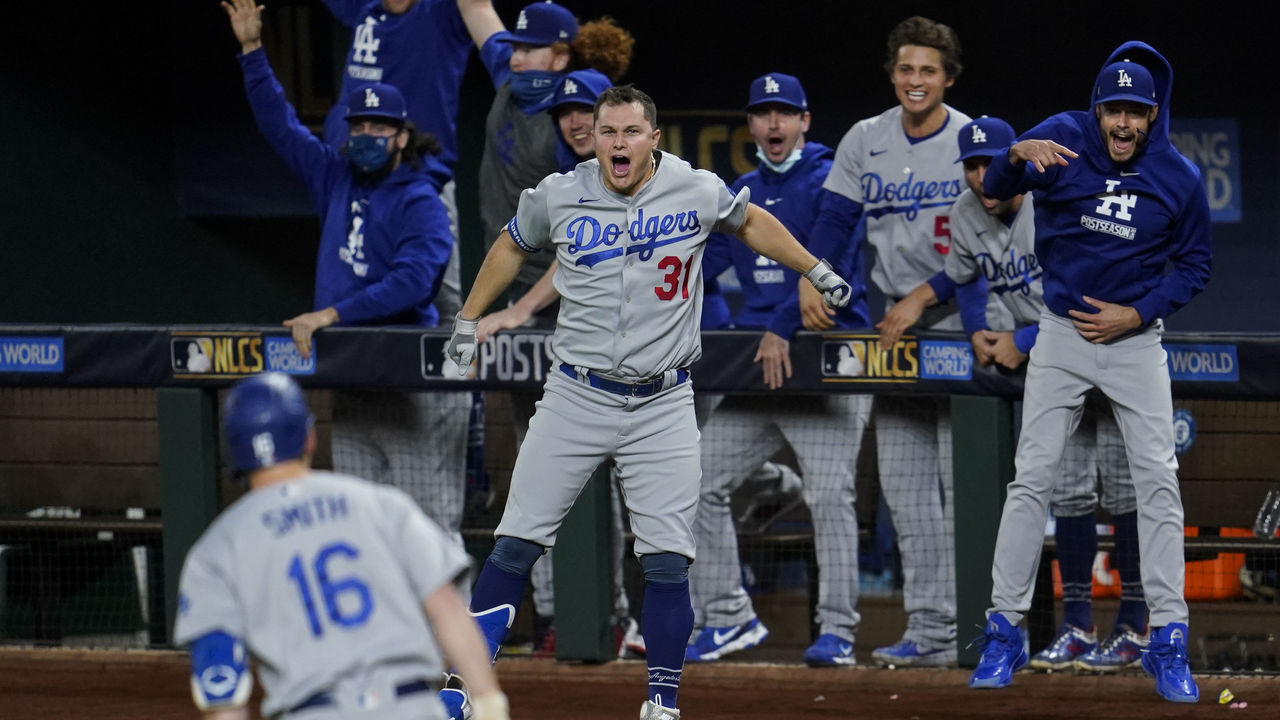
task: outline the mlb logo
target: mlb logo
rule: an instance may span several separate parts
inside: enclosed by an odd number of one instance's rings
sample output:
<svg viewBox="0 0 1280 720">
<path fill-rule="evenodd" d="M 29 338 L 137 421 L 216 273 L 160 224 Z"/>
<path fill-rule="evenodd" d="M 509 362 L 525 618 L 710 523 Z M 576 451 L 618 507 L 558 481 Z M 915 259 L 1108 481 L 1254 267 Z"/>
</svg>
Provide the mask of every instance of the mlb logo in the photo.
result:
<svg viewBox="0 0 1280 720">
<path fill-rule="evenodd" d="M 839 377 L 865 377 L 866 373 L 867 345 L 868 341 L 859 339 L 843 341 L 828 341 L 823 343 L 823 364 L 822 371 L 824 376 Z"/>
<path fill-rule="evenodd" d="M 206 373 L 211 371 L 214 348 L 213 340 L 208 337 L 176 337 L 171 339 L 171 365 L 173 370 L 178 373 Z"/>
</svg>

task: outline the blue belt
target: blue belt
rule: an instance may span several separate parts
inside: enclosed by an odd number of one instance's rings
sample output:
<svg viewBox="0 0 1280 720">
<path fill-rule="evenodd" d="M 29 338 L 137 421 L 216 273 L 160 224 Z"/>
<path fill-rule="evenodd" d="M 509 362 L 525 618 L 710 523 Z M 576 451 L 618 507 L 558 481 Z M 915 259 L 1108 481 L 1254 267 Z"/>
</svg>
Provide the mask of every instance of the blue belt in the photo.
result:
<svg viewBox="0 0 1280 720">
<path fill-rule="evenodd" d="M 669 387 L 680 385 L 689 379 L 689 371 L 683 368 L 676 370 L 676 381 L 670 385 L 665 385 L 663 376 L 646 381 L 631 383 L 606 378 L 592 371 L 586 371 L 585 379 L 581 378 L 573 366 L 566 363 L 560 363 L 560 370 L 572 379 L 585 382 L 592 387 L 619 395 L 635 397 L 646 397 L 657 393 Z"/>
<path fill-rule="evenodd" d="M 290 714 L 304 710 L 320 708 L 333 705 L 335 701 L 331 693 L 327 692 L 322 692 L 313 695 L 286 712 Z M 419 679 L 396 685 L 394 691 L 397 698 L 433 690 L 435 686 L 426 679 Z"/>
</svg>

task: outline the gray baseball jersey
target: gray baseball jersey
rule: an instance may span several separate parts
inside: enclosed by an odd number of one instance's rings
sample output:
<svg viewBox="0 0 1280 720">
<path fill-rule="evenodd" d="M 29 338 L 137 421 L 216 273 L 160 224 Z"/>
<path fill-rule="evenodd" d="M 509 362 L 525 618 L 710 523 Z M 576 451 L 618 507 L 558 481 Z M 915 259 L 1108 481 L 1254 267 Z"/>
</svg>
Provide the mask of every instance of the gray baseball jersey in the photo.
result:
<svg viewBox="0 0 1280 720">
<path fill-rule="evenodd" d="M 909 138 L 905 132 L 901 105 L 858 122 L 846 134 L 837 148 L 835 161 L 823 187 L 861 205 L 868 241 L 875 252 L 871 278 L 890 304 L 939 272 L 950 249 L 949 209 L 965 187 L 962 164 L 957 163 L 957 132 L 971 118 L 945 104 L 948 119 L 936 133 L 924 138 Z M 955 597 L 950 436 L 946 399 L 878 396 L 873 407 L 881 485 L 894 519 L 904 572 L 903 602 L 909 618 L 903 638 L 939 660 L 955 662 Z M 959 318 L 950 305 L 924 314 L 919 325 L 939 329 L 960 329 Z M 885 663 L 878 654 L 893 647 L 877 649 L 872 656 Z M 898 656 L 893 662 L 908 665 Z"/>
<path fill-rule="evenodd" d="M 876 253 L 870 278 L 887 297 L 902 298 L 941 269 L 949 247 L 949 209 L 965 187 L 962 164 L 956 163 L 957 130 L 971 120 L 968 116 L 946 105 L 949 116 L 943 127 L 928 138 L 908 139 L 903 129 L 901 106 L 896 106 L 879 115 L 859 121 L 846 134 L 838 146 L 835 161 L 823 187 L 862 205 L 868 240 Z"/>
<path fill-rule="evenodd" d="M 965 284 L 981 276 L 986 280 L 990 297 L 998 301 L 1008 313 L 995 314 L 988 306 L 988 320 L 994 330 L 1011 331 L 1018 327 L 1038 323 L 1043 303 L 1043 293 L 1040 279 L 1042 272 L 1034 251 L 1034 203 L 1030 193 L 1024 194 L 1021 206 L 1010 225 L 986 212 L 979 199 L 970 189 L 966 189 L 956 201 L 950 212 L 951 248 L 945 259 L 946 274 L 957 284 Z M 996 318 L 1012 321 L 1010 325 L 1000 324 Z"/>
<path fill-rule="evenodd" d="M 631 198 L 605 189 L 598 159 L 584 162 L 568 173 L 552 175 L 522 194 L 517 213 L 507 228 L 518 246 L 532 253 L 552 245 L 560 265 L 554 280 L 561 302 L 552 350 L 561 361 L 623 379 L 648 378 L 689 365 L 701 357 L 700 320 L 702 301 L 701 265 L 705 242 L 711 231 L 734 233 L 742 226 L 750 192 L 732 193 L 718 175 L 693 168 L 683 159 L 665 152 L 657 154 L 654 176 Z"/>
<path fill-rule="evenodd" d="M 175 644 L 184 645 L 218 630 L 242 639 L 256 660 L 265 694 L 261 714 L 271 718 L 319 692 L 334 692 L 337 706 L 345 705 L 344 689 L 361 692 L 361 681 L 393 674 L 397 681 L 438 678 L 443 671 L 442 657 L 421 605 L 424 599 L 467 569 L 470 560 L 401 490 L 316 470 L 302 480 L 271 485 L 248 493 L 224 511 L 203 534 L 186 558 L 180 580 L 179 614 L 174 629 Z"/>
</svg>

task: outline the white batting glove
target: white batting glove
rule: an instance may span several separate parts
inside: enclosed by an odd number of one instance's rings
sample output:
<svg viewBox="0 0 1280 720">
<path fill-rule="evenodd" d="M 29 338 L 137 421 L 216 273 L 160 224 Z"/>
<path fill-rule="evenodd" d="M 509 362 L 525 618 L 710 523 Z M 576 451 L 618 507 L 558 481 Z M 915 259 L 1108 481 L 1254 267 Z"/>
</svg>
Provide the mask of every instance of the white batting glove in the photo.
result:
<svg viewBox="0 0 1280 720">
<path fill-rule="evenodd" d="M 476 333 L 478 325 L 478 320 L 463 320 L 460 312 L 456 314 L 451 337 L 445 349 L 446 356 L 454 362 L 457 366 L 459 376 L 466 376 L 469 371 L 476 352 Z"/>
<path fill-rule="evenodd" d="M 835 272 L 826 260 L 819 260 L 817 264 L 806 272 L 805 276 L 819 292 L 823 294 L 824 301 L 829 307 L 838 308 L 847 306 L 851 298 L 851 286 Z"/>
<path fill-rule="evenodd" d="M 505 695 L 499 691 L 493 691 L 487 694 L 472 697 L 473 720 L 510 720 L 508 701 Z"/>
</svg>

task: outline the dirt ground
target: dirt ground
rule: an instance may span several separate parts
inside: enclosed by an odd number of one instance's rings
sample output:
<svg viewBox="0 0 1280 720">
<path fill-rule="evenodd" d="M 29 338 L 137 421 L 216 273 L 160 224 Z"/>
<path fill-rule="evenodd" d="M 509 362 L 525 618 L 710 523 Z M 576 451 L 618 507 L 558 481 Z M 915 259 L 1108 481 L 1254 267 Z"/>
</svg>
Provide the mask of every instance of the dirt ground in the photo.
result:
<svg viewBox="0 0 1280 720">
<path fill-rule="evenodd" d="M 1189 718 L 1219 717 L 1228 720 L 1280 717 L 1280 677 L 1198 676 L 1202 699 L 1197 705 L 1177 705 L 1158 698 L 1152 681 L 1139 673 L 1110 676 L 1020 673 L 1011 687 L 996 691 L 974 691 L 966 688 L 967 670 L 808 669 L 803 666 L 719 663 L 686 667 L 680 703 L 683 720 L 743 718 L 835 718 L 899 720 L 925 720 L 929 718 L 1041 718 L 1075 720 L 1092 717 Z M 0 648 L 0 719 L 115 720 L 198 718 L 188 693 L 186 654 L 178 652 Z M 510 698 L 513 720 L 635 719 L 644 696 L 645 667 L 642 662 L 626 661 L 595 665 L 560 663 L 551 660 L 511 659 L 498 663 L 500 678 Z M 1219 691 L 1228 687 L 1247 707 L 1234 709 L 1218 703 Z"/>
</svg>

